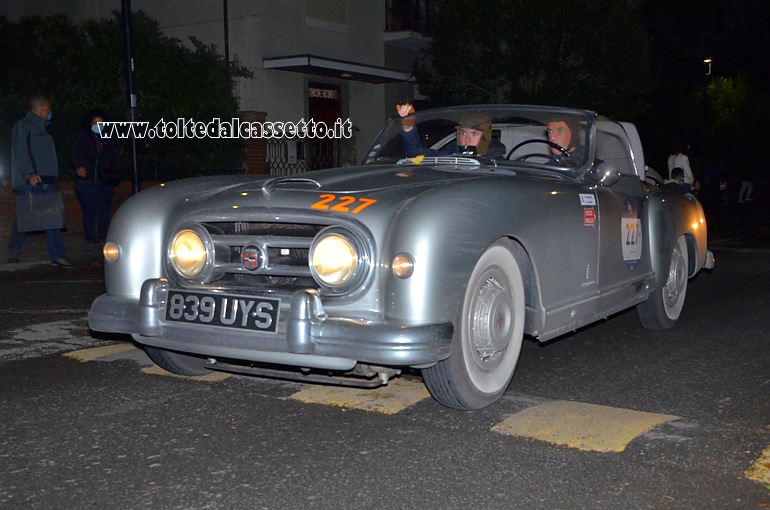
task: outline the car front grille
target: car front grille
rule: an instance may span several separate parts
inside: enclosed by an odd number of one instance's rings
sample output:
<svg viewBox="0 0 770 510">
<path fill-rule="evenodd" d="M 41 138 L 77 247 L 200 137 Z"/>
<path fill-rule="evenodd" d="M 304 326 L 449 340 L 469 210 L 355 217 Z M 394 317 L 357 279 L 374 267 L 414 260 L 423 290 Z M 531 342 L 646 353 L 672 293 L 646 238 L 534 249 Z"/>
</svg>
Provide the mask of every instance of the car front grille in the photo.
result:
<svg viewBox="0 0 770 510">
<path fill-rule="evenodd" d="M 317 285 L 311 274 L 308 263 L 309 250 L 314 238 L 318 232 L 327 226 L 322 224 L 266 222 L 202 222 L 198 224 L 207 231 L 211 237 L 214 253 L 212 270 L 204 282 L 178 282 L 187 287 L 207 287 L 228 290 L 264 289 L 272 292 L 291 291 L 301 288 L 316 288 Z M 246 248 L 256 249 L 260 255 L 258 267 L 248 269 L 249 264 L 244 262 L 244 252 Z"/>
</svg>

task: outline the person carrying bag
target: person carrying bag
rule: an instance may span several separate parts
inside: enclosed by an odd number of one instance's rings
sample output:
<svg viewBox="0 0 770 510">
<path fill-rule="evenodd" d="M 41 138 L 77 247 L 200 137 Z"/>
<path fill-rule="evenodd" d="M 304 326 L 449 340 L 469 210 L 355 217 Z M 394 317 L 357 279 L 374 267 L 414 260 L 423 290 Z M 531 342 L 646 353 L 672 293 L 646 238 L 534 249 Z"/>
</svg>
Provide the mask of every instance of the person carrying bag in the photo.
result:
<svg viewBox="0 0 770 510">
<path fill-rule="evenodd" d="M 52 190 L 43 185 L 25 186 L 17 192 L 16 201 L 16 215 L 17 228 L 19 232 L 27 232 L 53 230 L 60 230 L 66 227 L 63 200 L 58 190 Z"/>
<path fill-rule="evenodd" d="M 14 125 L 12 133 L 11 163 L 12 185 L 16 196 L 16 213 L 8 246 L 8 263 L 19 262 L 25 236 L 25 232 L 40 230 L 45 232 L 51 268 L 72 269 L 73 265 L 66 259 L 66 249 L 61 230 L 65 225 L 63 204 L 58 189 L 58 163 L 53 138 L 47 133 L 46 128 L 52 117 L 52 113 L 49 100 L 43 96 L 33 96 L 29 102 L 29 110 L 25 117 Z"/>
</svg>

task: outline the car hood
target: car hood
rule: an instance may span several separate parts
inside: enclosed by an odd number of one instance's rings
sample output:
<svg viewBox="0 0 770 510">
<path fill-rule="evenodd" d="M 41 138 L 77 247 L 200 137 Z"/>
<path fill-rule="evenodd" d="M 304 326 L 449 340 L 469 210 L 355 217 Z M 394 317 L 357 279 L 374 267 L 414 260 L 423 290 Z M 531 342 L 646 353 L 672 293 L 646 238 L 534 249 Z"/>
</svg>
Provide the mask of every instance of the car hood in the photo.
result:
<svg viewBox="0 0 770 510">
<path fill-rule="evenodd" d="M 437 167 L 410 165 L 393 165 L 371 166 L 367 165 L 309 172 L 294 176 L 246 178 L 242 177 L 231 177 L 224 181 L 220 178 L 215 188 L 209 179 L 194 179 L 190 182 L 169 183 L 168 187 L 184 187 L 185 200 L 190 207 L 198 204 L 209 207 L 215 204 L 230 204 L 234 207 L 253 206 L 282 207 L 305 207 L 315 204 L 324 195 L 365 197 L 390 202 L 402 202 L 435 188 L 482 178 L 489 178 L 492 173 L 478 167 L 476 172 L 444 171 Z"/>
</svg>

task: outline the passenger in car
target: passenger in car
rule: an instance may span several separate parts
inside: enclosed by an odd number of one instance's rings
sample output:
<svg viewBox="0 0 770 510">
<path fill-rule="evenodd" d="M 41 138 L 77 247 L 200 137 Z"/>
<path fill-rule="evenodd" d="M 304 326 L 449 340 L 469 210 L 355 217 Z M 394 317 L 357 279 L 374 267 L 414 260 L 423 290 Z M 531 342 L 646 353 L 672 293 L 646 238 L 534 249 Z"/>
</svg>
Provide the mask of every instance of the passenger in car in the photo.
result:
<svg viewBox="0 0 770 510">
<path fill-rule="evenodd" d="M 461 118 L 456 130 L 456 140 L 440 150 L 423 147 L 419 133 L 415 126 L 415 118 L 409 116 L 415 111 L 411 104 L 405 104 L 397 105 L 396 109 L 402 120 L 402 128 L 401 141 L 406 157 L 412 158 L 420 155 L 429 156 L 439 156 L 455 154 L 462 154 L 484 156 L 493 159 L 504 159 L 506 154 L 506 147 L 500 142 L 492 138 L 492 122 L 486 115 L 476 112 L 466 112 Z"/>
</svg>

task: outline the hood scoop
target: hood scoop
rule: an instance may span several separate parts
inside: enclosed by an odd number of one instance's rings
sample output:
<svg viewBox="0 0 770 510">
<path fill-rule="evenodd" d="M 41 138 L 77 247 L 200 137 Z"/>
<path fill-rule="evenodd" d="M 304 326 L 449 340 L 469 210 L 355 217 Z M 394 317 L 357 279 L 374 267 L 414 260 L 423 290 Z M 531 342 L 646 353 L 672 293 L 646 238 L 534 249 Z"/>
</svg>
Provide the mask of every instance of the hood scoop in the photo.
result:
<svg viewBox="0 0 770 510">
<path fill-rule="evenodd" d="M 321 184 L 313 179 L 294 177 L 278 177 L 265 182 L 261 189 L 262 193 L 266 195 L 269 195 L 277 190 L 285 190 L 289 189 L 294 190 L 315 190 L 320 188 Z"/>
</svg>

